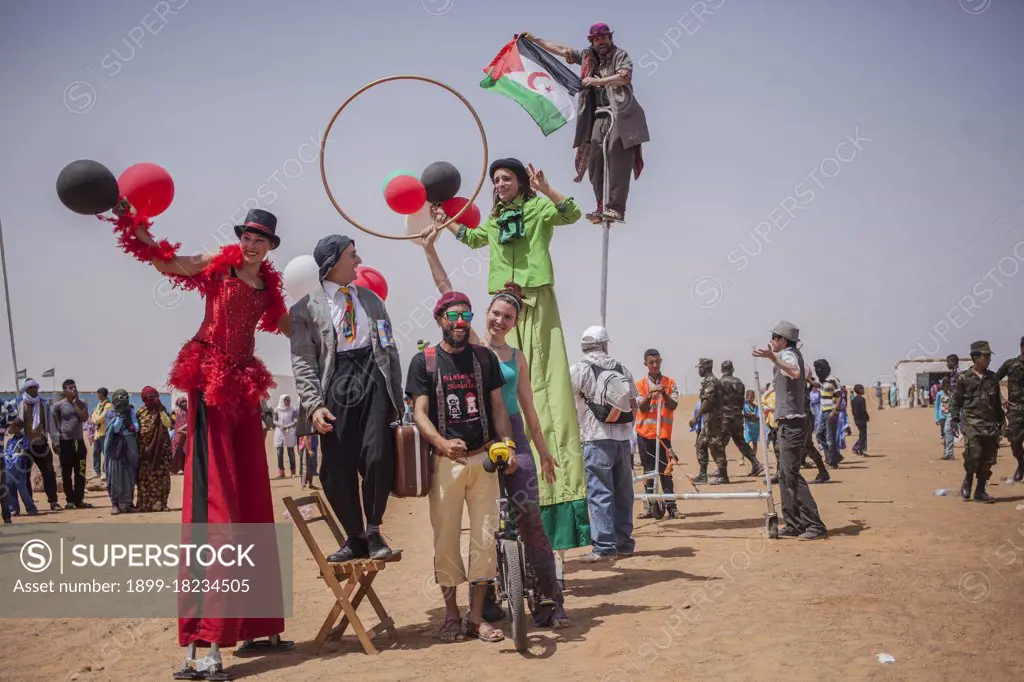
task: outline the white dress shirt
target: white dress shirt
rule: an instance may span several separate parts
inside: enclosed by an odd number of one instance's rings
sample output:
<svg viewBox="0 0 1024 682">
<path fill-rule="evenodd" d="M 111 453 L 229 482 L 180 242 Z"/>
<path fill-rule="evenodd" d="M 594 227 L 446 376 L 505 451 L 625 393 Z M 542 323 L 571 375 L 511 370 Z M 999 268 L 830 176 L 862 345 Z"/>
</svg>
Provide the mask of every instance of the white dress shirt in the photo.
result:
<svg viewBox="0 0 1024 682">
<path fill-rule="evenodd" d="M 342 333 L 347 298 L 345 294 L 340 291 L 340 285 L 329 281 L 323 281 L 323 287 L 330 306 L 332 319 L 336 331 L 337 347 L 337 353 L 359 349 L 371 345 L 370 328 L 370 321 L 359 300 L 356 286 L 350 284 L 348 288 L 353 301 L 355 316 L 355 340 L 350 343 Z"/>
</svg>

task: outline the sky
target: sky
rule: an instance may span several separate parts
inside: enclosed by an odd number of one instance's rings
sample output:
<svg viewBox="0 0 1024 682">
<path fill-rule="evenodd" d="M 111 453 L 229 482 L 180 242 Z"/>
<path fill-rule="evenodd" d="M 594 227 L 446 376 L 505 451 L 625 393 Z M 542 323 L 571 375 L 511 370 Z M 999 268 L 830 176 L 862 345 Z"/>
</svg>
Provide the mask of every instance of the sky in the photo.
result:
<svg viewBox="0 0 1024 682">
<path fill-rule="evenodd" d="M 234 238 L 231 229 L 255 203 L 278 216 L 282 246 L 271 255 L 279 270 L 330 232 L 352 235 L 365 264 L 383 272 L 390 286 L 387 305 L 407 363 L 417 338 L 440 338 L 429 312 L 435 293 L 421 248 L 361 233 L 342 219 L 327 198 L 320 175 L 319 146 L 330 118 L 351 93 L 379 78 L 407 73 L 435 78 L 463 93 L 484 122 L 489 160 L 512 155 L 543 169 L 552 186 L 593 210 L 590 185 L 573 183 L 573 122 L 547 137 L 516 103 L 479 88 L 483 68 L 517 31 L 583 48 L 588 25 L 604 20 L 633 59 L 636 96 L 646 112 L 652 140 L 643 150 L 646 167 L 631 189 L 626 223 L 612 229 L 607 316 L 613 354 L 640 375 L 644 349 L 656 346 L 684 392 L 695 391 L 697 358 L 733 359 L 741 379 L 753 378 L 752 343 L 762 344 L 782 317 L 800 326 L 807 360 L 824 356 L 847 383 L 885 378 L 900 360 L 967 352 L 976 338 L 991 341 L 997 362 L 1016 353 L 1024 327 L 1024 78 L 1024 3 L 1002 0 L 860 1 L 736 0 L 668 1 L 391 0 L 387 2 L 224 0 L 55 2 L 4 2 L 0 88 L 6 103 L 0 128 L 0 206 L 18 364 L 36 378 L 48 367 L 82 387 L 162 385 L 175 354 L 201 323 L 204 304 L 197 294 L 171 291 L 155 271 L 118 251 L 109 224 L 67 211 L 57 199 L 54 182 L 63 165 L 81 158 L 98 160 L 117 174 L 136 162 L 157 162 L 175 178 L 175 202 L 154 221 L 153 234 L 182 242 L 185 253 L 216 248 Z M 396 168 L 419 172 L 433 161 L 448 160 L 461 170 L 463 197 L 473 192 L 485 162 L 474 118 L 457 98 L 435 86 L 401 80 L 370 89 L 345 110 L 329 134 L 325 165 L 332 192 L 347 212 L 381 233 L 403 235 L 403 219 L 385 206 L 380 184 Z M 578 358 L 581 331 L 600 322 L 601 230 L 584 221 L 557 229 L 552 245 L 557 293 L 570 359 Z M 444 235 L 438 249 L 454 280 L 482 308 L 486 303 L 486 251 L 472 251 Z M 288 339 L 260 334 L 256 350 L 275 374 L 290 373 Z M 14 382 L 12 355 L 0 346 L 0 389 Z M 762 384 L 771 369 L 760 361 Z"/>
</svg>

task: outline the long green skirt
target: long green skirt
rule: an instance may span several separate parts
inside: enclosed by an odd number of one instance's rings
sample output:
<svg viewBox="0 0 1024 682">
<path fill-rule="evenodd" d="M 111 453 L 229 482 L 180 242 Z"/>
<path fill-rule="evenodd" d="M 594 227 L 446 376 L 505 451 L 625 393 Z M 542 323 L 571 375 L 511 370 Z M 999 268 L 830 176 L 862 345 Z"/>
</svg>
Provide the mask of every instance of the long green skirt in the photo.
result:
<svg viewBox="0 0 1024 682">
<path fill-rule="evenodd" d="M 591 545 L 584 467 L 577 415 L 571 383 L 567 353 L 556 299 L 552 285 L 524 290 L 524 307 L 517 325 L 506 340 L 522 352 L 529 366 L 534 402 L 546 443 L 558 465 L 556 484 L 548 484 L 538 475 L 539 493 L 543 525 L 553 548 L 559 550 Z M 534 444 L 533 455 L 540 472 L 539 458 Z"/>
</svg>

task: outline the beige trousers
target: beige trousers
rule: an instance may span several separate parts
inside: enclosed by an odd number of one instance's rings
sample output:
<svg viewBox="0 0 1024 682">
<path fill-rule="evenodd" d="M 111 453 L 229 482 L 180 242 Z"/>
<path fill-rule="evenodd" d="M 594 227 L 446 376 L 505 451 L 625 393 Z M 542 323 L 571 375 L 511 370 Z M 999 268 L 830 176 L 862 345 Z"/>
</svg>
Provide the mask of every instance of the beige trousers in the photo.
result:
<svg viewBox="0 0 1024 682">
<path fill-rule="evenodd" d="M 436 583 L 442 587 L 454 587 L 468 581 L 491 580 L 496 577 L 496 552 L 494 535 L 499 522 L 497 502 L 499 494 L 497 475 L 484 471 L 483 462 L 486 452 L 469 457 L 465 465 L 440 456 L 434 457 L 434 467 L 429 498 L 430 517 L 434 538 L 434 570 Z M 464 566 L 461 542 L 461 533 L 464 508 L 468 508 L 469 522 L 469 570 Z"/>
</svg>

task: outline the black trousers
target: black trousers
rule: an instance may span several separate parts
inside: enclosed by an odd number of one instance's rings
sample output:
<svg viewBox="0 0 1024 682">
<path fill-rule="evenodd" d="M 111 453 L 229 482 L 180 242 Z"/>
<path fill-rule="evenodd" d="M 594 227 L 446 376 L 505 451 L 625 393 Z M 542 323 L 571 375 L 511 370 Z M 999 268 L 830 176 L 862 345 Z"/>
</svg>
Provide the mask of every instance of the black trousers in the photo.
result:
<svg viewBox="0 0 1024 682">
<path fill-rule="evenodd" d="M 656 440 L 642 437 L 638 437 L 641 465 L 644 472 L 653 472 L 655 468 L 655 458 Z M 657 466 L 659 471 L 664 472 L 667 467 L 669 444 L 666 439 L 661 439 L 661 443 Z M 663 492 L 667 494 L 674 494 L 674 485 L 672 476 L 661 474 L 660 478 Z M 644 488 L 647 493 L 653 493 L 655 487 L 653 478 L 644 481 Z M 676 501 L 667 501 L 664 506 L 669 509 L 677 508 Z"/>
<path fill-rule="evenodd" d="M 854 422 L 858 430 L 858 438 L 853 448 L 853 452 L 858 453 L 865 453 L 867 446 L 867 422 Z"/>
<path fill-rule="evenodd" d="M 59 443 L 59 453 L 62 472 L 62 479 L 65 498 L 69 504 L 81 504 L 84 500 L 88 451 L 84 439 L 68 440 L 61 439 Z"/>
<path fill-rule="evenodd" d="M 381 525 L 394 478 L 394 445 L 390 427 L 395 411 L 383 376 L 374 360 L 371 347 L 340 353 L 336 357 L 336 367 L 324 402 L 335 418 L 332 432 L 321 435 L 322 459 L 320 470 L 321 485 L 326 496 L 348 537 L 358 537 L 364 533 L 366 524 Z M 362 479 L 362 503 L 360 507 L 360 475 Z"/>
<path fill-rule="evenodd" d="M 783 516 L 786 526 L 792 531 L 802 533 L 809 530 L 819 532 L 825 531 L 825 527 L 820 517 L 809 487 L 802 475 L 800 468 L 805 446 L 807 425 L 805 419 L 779 419 L 778 436 L 780 466 L 779 479 Z"/>
<path fill-rule="evenodd" d="M 625 213 L 636 152 L 636 148 L 624 149 L 621 138 L 616 138 L 608 144 L 608 169 L 605 168 L 602 144 L 606 131 L 611 123 L 611 119 L 605 116 L 600 116 L 595 119 L 592 131 L 590 155 L 588 166 L 589 177 L 598 203 L 603 200 L 604 184 L 604 173 L 609 172 L 609 192 L 608 205 L 603 208 Z"/>
<path fill-rule="evenodd" d="M 43 482 L 44 490 L 49 504 L 54 504 L 58 502 L 57 492 L 56 477 L 53 460 L 53 454 L 48 444 L 45 443 L 38 446 L 38 450 L 41 450 L 43 454 L 37 454 L 37 449 L 35 445 L 29 448 L 33 464 L 39 469 Z M 31 474 L 30 470 L 27 474 L 29 478 L 29 487 L 31 492 Z"/>
</svg>

